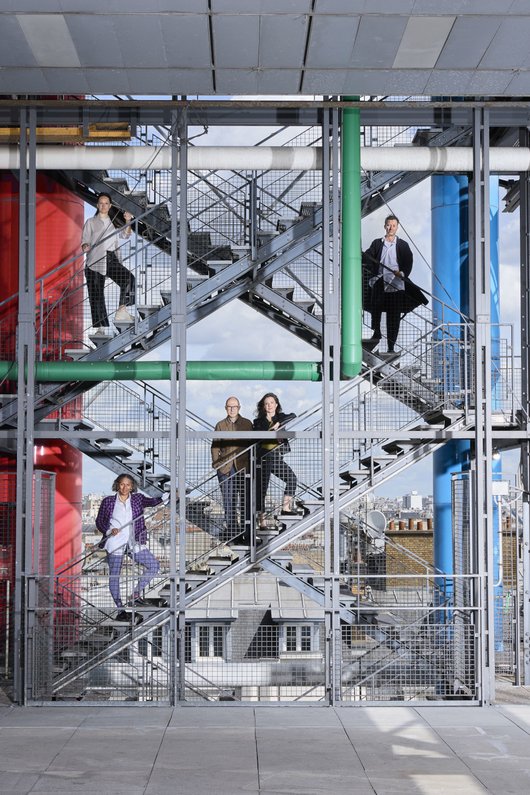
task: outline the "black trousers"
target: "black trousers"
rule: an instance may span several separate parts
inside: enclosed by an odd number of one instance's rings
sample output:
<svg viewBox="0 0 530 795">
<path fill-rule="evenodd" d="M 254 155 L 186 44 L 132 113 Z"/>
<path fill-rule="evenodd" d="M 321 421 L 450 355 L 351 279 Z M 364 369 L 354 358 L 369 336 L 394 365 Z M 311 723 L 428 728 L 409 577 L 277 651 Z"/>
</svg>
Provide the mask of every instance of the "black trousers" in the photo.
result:
<svg viewBox="0 0 530 795">
<path fill-rule="evenodd" d="M 265 508 L 265 499 L 267 492 L 271 475 L 273 474 L 281 480 L 285 482 L 285 487 L 284 496 L 295 496 L 297 484 L 297 479 L 295 474 L 291 467 L 286 463 L 280 447 L 264 452 L 260 460 L 261 470 L 261 478 L 258 470 L 256 481 L 256 499 L 258 511 L 264 512 Z"/>
<path fill-rule="evenodd" d="M 386 311 L 387 341 L 387 347 L 389 351 L 393 351 L 396 343 L 399 331 L 401 318 L 401 312 L 399 306 L 401 297 L 398 292 L 385 292 L 382 278 L 372 287 L 371 304 L 371 324 L 373 333 L 381 336 L 381 320 L 382 312 Z"/>
<path fill-rule="evenodd" d="M 86 267 L 85 274 L 93 327 L 109 327 L 109 322 L 104 295 L 105 275 Z M 135 304 L 135 277 L 119 260 L 115 252 L 109 251 L 107 255 L 107 276 L 120 287 L 119 306 L 130 306 Z"/>
</svg>

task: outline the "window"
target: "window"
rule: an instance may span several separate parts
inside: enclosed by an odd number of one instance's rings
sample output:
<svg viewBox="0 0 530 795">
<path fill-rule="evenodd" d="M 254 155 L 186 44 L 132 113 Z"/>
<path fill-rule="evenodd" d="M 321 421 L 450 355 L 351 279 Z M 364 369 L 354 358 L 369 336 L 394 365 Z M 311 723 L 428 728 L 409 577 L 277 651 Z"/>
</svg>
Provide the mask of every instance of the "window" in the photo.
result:
<svg viewBox="0 0 530 795">
<path fill-rule="evenodd" d="M 224 655 L 224 626 L 220 625 L 201 625 L 199 628 L 198 648 L 200 657 L 218 657 L 222 658 Z"/>
<path fill-rule="evenodd" d="M 285 650 L 288 652 L 312 652 L 312 630 L 311 625 L 285 625 Z"/>
<path fill-rule="evenodd" d="M 138 650 L 139 654 L 145 657 L 156 656 L 162 656 L 162 645 L 163 631 L 162 627 L 157 627 L 147 636 L 138 640 Z"/>
</svg>

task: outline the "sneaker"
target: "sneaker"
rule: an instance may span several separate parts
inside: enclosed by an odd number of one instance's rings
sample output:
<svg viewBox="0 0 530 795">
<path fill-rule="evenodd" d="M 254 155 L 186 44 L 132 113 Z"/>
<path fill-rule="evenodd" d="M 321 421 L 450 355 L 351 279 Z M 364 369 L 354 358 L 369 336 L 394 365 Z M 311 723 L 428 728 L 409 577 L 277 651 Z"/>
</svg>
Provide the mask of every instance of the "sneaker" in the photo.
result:
<svg viewBox="0 0 530 795">
<path fill-rule="evenodd" d="M 126 307 L 119 307 L 114 316 L 114 322 L 122 324 L 123 323 L 133 323 L 134 319 L 132 315 L 127 311 Z"/>
<path fill-rule="evenodd" d="M 130 614 L 124 610 L 120 610 L 117 614 L 114 620 L 120 622 L 128 622 L 132 619 Z"/>
<path fill-rule="evenodd" d="M 90 336 L 106 337 L 110 335 L 110 328 L 108 327 L 96 327 Z"/>
</svg>

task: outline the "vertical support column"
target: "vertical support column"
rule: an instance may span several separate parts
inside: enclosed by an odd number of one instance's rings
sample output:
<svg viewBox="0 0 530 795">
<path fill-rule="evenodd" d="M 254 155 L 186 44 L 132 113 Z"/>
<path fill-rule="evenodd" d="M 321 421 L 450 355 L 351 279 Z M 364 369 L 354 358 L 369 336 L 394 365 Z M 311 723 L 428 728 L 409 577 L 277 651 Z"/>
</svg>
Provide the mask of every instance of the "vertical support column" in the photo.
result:
<svg viewBox="0 0 530 795">
<path fill-rule="evenodd" d="M 344 109 L 342 113 L 341 146 L 341 181 L 342 203 L 341 254 L 341 368 L 343 377 L 352 378 L 359 374 L 362 361 L 362 291 L 361 268 L 361 203 L 360 180 L 360 109 Z M 345 97 L 352 102 L 359 97 Z"/>
<path fill-rule="evenodd" d="M 473 315 L 475 323 L 474 356 L 475 400 L 475 456 L 473 476 L 476 510 L 472 530 L 472 538 L 476 539 L 478 554 L 478 572 L 480 587 L 479 604 L 479 651 L 481 692 L 480 697 L 481 704 L 489 703 L 494 699 L 495 678 L 494 655 L 493 533 L 492 488 L 492 451 L 491 417 L 492 407 L 491 376 L 491 298 L 490 265 L 489 182 L 489 111 L 485 108 L 474 109 L 473 129 L 473 170 L 471 215 L 472 245 L 470 249 L 473 266 L 472 270 L 473 288 Z"/>
<path fill-rule="evenodd" d="M 22 109 L 20 116 L 19 222 L 19 293 L 17 359 L 18 364 L 17 405 L 17 484 L 14 639 L 14 698 L 19 703 L 26 703 L 25 671 L 23 663 L 25 642 L 24 603 L 24 575 L 26 564 L 24 550 L 32 525 L 32 497 L 34 422 L 35 307 L 35 266 L 36 192 L 36 111 Z"/>
<path fill-rule="evenodd" d="M 328 703 L 337 703 L 341 698 L 341 627 L 339 610 L 340 528 L 339 491 L 339 414 L 341 344 L 339 327 L 340 315 L 339 205 L 339 190 L 337 177 L 339 172 L 339 113 L 337 109 L 324 111 L 322 135 L 323 147 L 322 200 L 323 213 L 322 222 L 323 321 L 322 450 L 322 461 L 323 483 L 329 487 L 323 489 L 324 505 L 324 552 L 326 651 L 325 659 L 326 671 L 326 692 Z"/>
<path fill-rule="evenodd" d="M 522 407 L 519 417 L 521 435 L 524 440 L 521 444 L 521 473 L 523 496 L 522 529 L 523 595 L 523 658 L 524 684 L 530 684 L 530 443 L 529 438 L 530 424 L 530 243 L 529 215 L 530 211 L 530 171 L 519 174 L 520 198 L 520 249 L 521 339 L 521 403 Z M 526 147 L 530 146 L 530 131 L 525 128 L 520 131 L 519 146 Z"/>
<path fill-rule="evenodd" d="M 187 111 L 184 107 L 179 113 L 178 125 L 179 155 L 179 221 L 177 294 L 174 330 L 178 338 L 178 388 L 177 465 L 179 516 L 179 593 L 178 604 L 179 676 L 178 689 L 180 702 L 185 700 L 185 625 L 186 613 L 185 609 L 186 551 L 186 454 L 187 432 L 186 426 L 187 394 L 186 368 L 187 364 L 187 307 L 186 303 L 187 287 L 188 243 L 187 173 L 188 169 L 188 128 Z"/>
<path fill-rule="evenodd" d="M 461 313 L 469 315 L 469 236 L 468 177 L 461 175 L 435 175 L 431 179 L 432 251 L 433 275 L 433 318 L 436 328 L 434 342 L 441 346 L 435 353 L 442 383 L 450 382 L 452 389 L 464 390 L 465 386 L 461 378 L 463 361 L 467 360 L 466 346 L 468 337 L 465 329 L 460 326 L 462 319 Z M 433 454 L 434 540 L 434 566 L 445 575 L 454 575 L 453 550 L 453 535 L 451 501 L 451 475 L 469 468 L 470 444 L 467 440 L 451 440 Z M 436 579 L 442 593 L 438 598 L 440 602 L 451 603 L 453 590 L 453 579 L 449 576 Z M 446 288 L 450 289 L 450 296 L 456 308 L 453 312 L 447 305 L 447 293 Z M 440 621 L 450 620 L 450 613 L 446 612 L 440 615 Z"/>
<path fill-rule="evenodd" d="M 171 465 L 170 488 L 170 520 L 171 534 L 170 594 L 172 659 L 174 663 L 170 676 L 171 702 L 175 704 L 184 699 L 185 675 L 185 601 L 186 489 L 186 339 L 187 323 L 186 304 L 187 234 L 187 110 L 173 111 L 171 130 L 172 159 L 171 178 L 171 331 L 170 354 L 170 453 Z"/>
</svg>

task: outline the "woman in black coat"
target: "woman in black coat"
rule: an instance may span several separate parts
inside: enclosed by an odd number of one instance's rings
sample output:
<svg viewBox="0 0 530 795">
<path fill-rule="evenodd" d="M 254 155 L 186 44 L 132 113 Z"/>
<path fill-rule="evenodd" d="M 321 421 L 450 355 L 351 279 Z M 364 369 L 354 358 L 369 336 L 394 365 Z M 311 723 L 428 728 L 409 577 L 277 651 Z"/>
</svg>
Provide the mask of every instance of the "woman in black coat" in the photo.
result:
<svg viewBox="0 0 530 795">
<path fill-rule="evenodd" d="M 388 215 L 384 222 L 385 236 L 374 240 L 362 256 L 363 268 L 363 305 L 371 314 L 373 335 L 371 340 L 378 344 L 381 338 L 381 315 L 384 310 L 387 316 L 387 351 L 393 353 L 399 331 L 401 317 L 419 305 L 427 303 L 427 299 L 418 287 L 408 278 L 412 270 L 413 256 L 408 243 L 397 236 L 399 221 L 395 215 Z"/>
<path fill-rule="evenodd" d="M 260 526 L 264 527 L 265 499 L 269 484 L 272 473 L 285 482 L 285 489 L 283 497 L 281 514 L 286 515 L 294 515 L 294 496 L 296 492 L 297 482 L 296 475 L 284 459 L 284 454 L 289 452 L 289 443 L 273 439 L 271 441 L 261 440 L 258 445 L 258 462 L 261 466 L 261 478 L 258 471 L 256 487 L 257 495 L 257 508 L 260 515 Z M 265 431 L 275 431 L 297 416 L 283 413 L 278 397 L 273 393 L 266 393 L 257 404 L 257 416 L 253 423 L 254 430 Z"/>
</svg>

